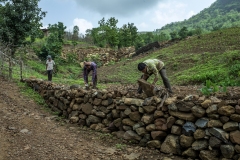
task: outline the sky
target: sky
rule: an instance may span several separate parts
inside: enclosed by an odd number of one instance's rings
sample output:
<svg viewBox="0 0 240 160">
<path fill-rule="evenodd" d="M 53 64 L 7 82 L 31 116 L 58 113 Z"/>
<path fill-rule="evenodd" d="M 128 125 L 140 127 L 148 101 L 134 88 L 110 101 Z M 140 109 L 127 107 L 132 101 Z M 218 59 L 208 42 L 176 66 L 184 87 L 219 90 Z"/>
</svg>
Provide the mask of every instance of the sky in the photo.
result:
<svg viewBox="0 0 240 160">
<path fill-rule="evenodd" d="M 133 23 L 138 29 L 138 31 L 153 31 L 162 27 L 167 24 L 173 22 L 182 21 L 189 18 L 194 15 L 195 15 L 205 8 L 211 7 L 209 6 L 217 0 L 40 0 L 39 6 L 42 10 L 47 12 L 46 17 L 42 19 L 43 27 L 41 28 L 47 28 L 48 24 L 55 24 L 61 22 L 67 27 L 66 31 L 72 31 L 74 26 L 78 26 L 80 30 L 80 33 L 85 34 L 86 29 L 91 29 L 99 26 L 98 23 L 103 17 L 107 20 L 111 17 L 115 17 L 118 21 L 117 27 L 121 28 L 124 24 Z"/>
</svg>

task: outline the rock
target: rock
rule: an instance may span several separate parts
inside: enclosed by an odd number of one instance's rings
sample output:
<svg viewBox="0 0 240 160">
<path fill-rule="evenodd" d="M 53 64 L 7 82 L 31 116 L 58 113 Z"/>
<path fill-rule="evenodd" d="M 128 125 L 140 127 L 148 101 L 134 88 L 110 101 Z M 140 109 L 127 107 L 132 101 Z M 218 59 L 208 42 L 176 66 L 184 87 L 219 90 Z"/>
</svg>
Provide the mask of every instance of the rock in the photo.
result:
<svg viewBox="0 0 240 160">
<path fill-rule="evenodd" d="M 149 114 L 154 112 L 156 109 L 156 107 L 154 106 L 143 106 L 144 111 Z"/>
<path fill-rule="evenodd" d="M 235 106 L 235 110 L 237 114 L 240 114 L 240 105 L 239 107 L 240 104 L 239 104 Z M 240 101 L 240 100 L 239 99 L 239 101 Z"/>
<path fill-rule="evenodd" d="M 212 97 L 214 96 L 210 97 L 211 100 L 213 104 L 217 104 L 221 102 L 221 100 L 216 97 Z"/>
<path fill-rule="evenodd" d="M 222 155 L 226 158 L 232 158 L 234 154 L 234 147 L 231 145 L 221 145 L 220 148 Z"/>
<path fill-rule="evenodd" d="M 177 135 L 181 135 L 182 131 L 181 127 L 179 126 L 178 126 L 175 125 L 171 127 L 171 133 Z"/>
<path fill-rule="evenodd" d="M 217 105 L 211 105 L 211 106 L 207 108 L 206 113 L 209 114 L 216 114 L 218 111 Z"/>
<path fill-rule="evenodd" d="M 197 129 L 194 133 L 194 138 L 197 139 L 202 139 L 206 136 L 205 131 L 206 130 L 201 129 Z"/>
<path fill-rule="evenodd" d="M 232 114 L 230 117 L 230 119 L 236 122 L 240 122 L 240 115 L 238 114 Z"/>
<path fill-rule="evenodd" d="M 127 131 L 123 134 L 125 135 L 122 137 L 126 140 L 136 140 L 140 141 L 141 139 L 142 138 L 133 131 L 131 130 Z"/>
<path fill-rule="evenodd" d="M 210 134 L 218 138 L 224 142 L 224 143 L 228 143 L 229 135 L 228 133 L 221 129 L 217 128 L 211 128 L 208 130 Z"/>
<path fill-rule="evenodd" d="M 212 119 L 219 120 L 219 114 L 208 114 L 208 118 Z"/>
<path fill-rule="evenodd" d="M 108 106 L 112 104 L 113 103 L 113 99 L 111 98 L 106 99 L 108 100 L 103 100 L 101 104 L 104 106 Z"/>
<path fill-rule="evenodd" d="M 144 124 L 143 122 L 139 122 L 139 123 L 134 124 L 133 128 L 132 126 L 133 130 L 135 130 L 145 125 Z"/>
<path fill-rule="evenodd" d="M 154 119 L 158 119 L 157 118 L 163 117 L 164 113 L 161 111 L 156 110 L 154 113 Z"/>
<path fill-rule="evenodd" d="M 198 128 L 207 128 L 207 125 L 209 121 L 207 118 L 201 118 L 197 120 L 195 124 Z"/>
<path fill-rule="evenodd" d="M 146 126 L 146 130 L 151 132 L 152 130 L 153 132 L 156 128 L 155 124 L 148 124 L 150 125 Z"/>
<path fill-rule="evenodd" d="M 176 103 L 177 108 L 179 111 L 186 112 L 191 112 L 191 108 L 195 105 L 193 102 L 188 102 L 180 101 Z"/>
<path fill-rule="evenodd" d="M 142 115 L 141 121 L 145 123 L 145 124 L 149 124 L 153 122 L 153 119 L 154 121 L 153 115 L 144 115 L 143 117 Z"/>
<path fill-rule="evenodd" d="M 133 121 L 129 118 L 126 118 L 122 120 L 122 124 L 130 126 L 134 126 L 135 123 L 137 123 Z"/>
<path fill-rule="evenodd" d="M 209 142 L 209 146 L 211 146 L 213 148 L 219 148 L 222 142 L 222 141 L 215 137 L 210 137 Z"/>
<path fill-rule="evenodd" d="M 172 116 L 177 117 L 180 119 L 188 121 L 192 121 L 192 122 L 196 120 L 194 119 L 196 119 L 192 113 L 177 112 L 169 110 L 169 114 Z"/>
<path fill-rule="evenodd" d="M 138 135 L 142 136 L 146 134 L 147 134 L 146 129 L 143 127 L 139 127 L 141 128 L 137 128 L 136 131 Z"/>
<path fill-rule="evenodd" d="M 93 106 L 89 103 L 85 103 L 87 104 L 82 104 L 81 106 L 82 110 L 86 115 L 90 115 L 93 108 Z"/>
<path fill-rule="evenodd" d="M 105 118 L 106 117 L 105 113 L 101 112 L 96 112 L 95 115 L 101 118 Z"/>
<path fill-rule="evenodd" d="M 192 148 L 193 149 L 197 151 L 200 151 L 208 148 L 208 144 L 207 140 L 196 140 L 194 143 L 193 141 Z"/>
<path fill-rule="evenodd" d="M 148 106 L 152 105 L 154 100 L 153 97 L 148 97 L 147 99 L 146 97 L 143 103 L 144 106 Z"/>
<path fill-rule="evenodd" d="M 132 112 L 130 108 L 126 108 L 124 112 L 124 114 L 128 116 L 131 112 Z"/>
<path fill-rule="evenodd" d="M 183 135 L 181 135 L 180 138 L 180 145 L 185 148 L 187 148 L 191 147 L 192 143 L 194 142 L 194 138 L 192 137 L 187 136 Z"/>
<path fill-rule="evenodd" d="M 193 115 L 199 118 L 202 118 L 204 116 L 205 112 L 205 111 L 202 107 L 198 106 L 194 106 L 194 108 L 193 106 L 191 110 L 193 114 Z"/>
<path fill-rule="evenodd" d="M 183 120 L 178 119 L 175 123 L 177 125 L 183 126 L 185 123 L 185 121 Z"/>
<path fill-rule="evenodd" d="M 191 122 L 187 122 L 183 125 L 182 129 L 182 133 L 187 136 L 192 136 L 193 134 L 196 130 L 196 126 Z"/>
<path fill-rule="evenodd" d="M 124 104 L 129 105 L 143 106 L 143 104 L 144 100 L 140 99 L 132 98 L 125 98 L 124 100 Z"/>
<path fill-rule="evenodd" d="M 74 116 L 70 118 L 70 122 L 73 123 L 77 123 L 79 121 L 79 117 L 76 117 Z"/>
<path fill-rule="evenodd" d="M 201 103 L 201 106 L 204 108 L 208 108 L 212 103 L 212 101 L 208 99 L 205 100 L 205 101 Z"/>
<path fill-rule="evenodd" d="M 151 137 L 155 140 L 160 140 L 164 139 L 167 135 L 167 133 L 163 131 L 152 131 L 151 133 Z"/>
<path fill-rule="evenodd" d="M 218 151 L 214 150 L 212 151 L 206 150 L 202 150 L 201 152 L 200 150 L 199 158 L 200 156 L 201 160 L 219 160 L 219 158 L 217 158 L 219 154 Z"/>
<path fill-rule="evenodd" d="M 222 116 L 221 115 L 220 120 L 222 123 L 227 123 L 228 122 L 230 118 L 226 116 Z"/>
<path fill-rule="evenodd" d="M 234 131 L 239 129 L 239 124 L 236 122 L 228 122 L 223 125 L 223 130 L 226 131 Z"/>
<path fill-rule="evenodd" d="M 161 147 L 160 151 L 168 154 L 172 153 L 173 154 L 177 154 L 181 155 L 181 151 L 179 141 L 179 137 L 174 135 L 168 135 L 165 140 L 161 146 Z"/>
<path fill-rule="evenodd" d="M 101 119 L 100 118 L 93 115 L 89 115 L 87 119 L 86 118 L 86 123 L 89 127 L 92 123 L 96 124 L 101 122 Z"/>
<path fill-rule="evenodd" d="M 235 147 L 234 148 L 237 153 L 240 153 L 240 145 L 235 145 Z"/>
<path fill-rule="evenodd" d="M 167 106 L 168 110 L 174 111 L 178 111 L 178 109 L 174 103 L 170 104 Z"/>
<path fill-rule="evenodd" d="M 168 127 L 167 129 L 166 120 L 167 119 L 161 118 L 159 118 L 155 120 L 154 123 L 157 131 L 158 130 L 163 131 L 167 131 Z"/>
<path fill-rule="evenodd" d="M 119 127 L 122 125 L 122 119 L 120 118 L 118 118 L 113 121 L 114 126 Z"/>
<path fill-rule="evenodd" d="M 137 111 L 135 112 L 131 112 L 129 115 L 130 119 L 134 121 L 136 121 L 136 122 L 141 120 L 141 116 L 139 112 Z"/>
<path fill-rule="evenodd" d="M 230 132 L 230 139 L 232 143 L 240 144 L 240 131 L 239 130 L 235 130 L 237 131 Z"/>
<path fill-rule="evenodd" d="M 93 102 L 94 105 L 99 106 L 101 104 L 102 100 L 102 99 L 95 98 Z"/>
<path fill-rule="evenodd" d="M 174 123 L 175 123 L 176 119 L 172 116 L 171 116 L 167 118 L 167 127 L 170 128 L 171 128 Z"/>
<path fill-rule="evenodd" d="M 148 141 L 146 145 L 148 146 L 146 147 L 153 148 L 161 148 L 161 142 L 158 140 L 150 140 L 152 141 Z"/>
<path fill-rule="evenodd" d="M 182 155 L 183 156 L 184 156 L 192 158 L 196 158 L 198 155 L 196 151 L 191 148 L 189 148 L 183 152 Z"/>
<path fill-rule="evenodd" d="M 232 116 L 230 115 L 235 113 L 235 108 L 229 105 L 227 106 L 222 106 L 222 107 L 218 109 L 218 113 L 221 115 L 230 116 Z"/>
<path fill-rule="evenodd" d="M 208 123 L 208 127 L 210 128 L 214 127 L 218 127 L 221 128 L 223 125 L 220 120 L 210 120 Z"/>
<path fill-rule="evenodd" d="M 27 129 L 23 129 L 19 131 L 22 133 L 28 133 L 30 131 Z"/>
<path fill-rule="evenodd" d="M 123 126 L 123 129 L 126 131 L 132 130 L 132 127 L 128 126 Z"/>
<path fill-rule="evenodd" d="M 177 99 L 177 97 L 170 97 L 166 99 L 164 103 L 164 105 L 169 105 L 175 103 Z"/>
</svg>

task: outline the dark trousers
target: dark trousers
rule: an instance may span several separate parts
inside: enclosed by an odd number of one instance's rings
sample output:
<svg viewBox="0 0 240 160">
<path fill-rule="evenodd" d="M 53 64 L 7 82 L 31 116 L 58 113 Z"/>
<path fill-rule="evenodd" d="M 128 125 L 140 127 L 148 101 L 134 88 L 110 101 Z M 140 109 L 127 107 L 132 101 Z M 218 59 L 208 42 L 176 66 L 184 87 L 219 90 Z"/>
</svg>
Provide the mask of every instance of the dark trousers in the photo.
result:
<svg viewBox="0 0 240 160">
<path fill-rule="evenodd" d="M 47 70 L 48 77 L 48 81 L 52 81 L 52 76 L 53 70 Z"/>
<path fill-rule="evenodd" d="M 167 77 L 166 70 L 164 66 L 159 72 L 160 75 L 162 79 L 164 85 L 167 90 L 171 93 L 172 93 L 172 91 L 170 83 Z M 138 89 L 138 93 L 142 93 L 142 89 L 140 86 Z M 147 82 L 147 80 L 152 74 L 145 79 Z M 143 75 L 140 77 L 143 78 Z"/>
</svg>

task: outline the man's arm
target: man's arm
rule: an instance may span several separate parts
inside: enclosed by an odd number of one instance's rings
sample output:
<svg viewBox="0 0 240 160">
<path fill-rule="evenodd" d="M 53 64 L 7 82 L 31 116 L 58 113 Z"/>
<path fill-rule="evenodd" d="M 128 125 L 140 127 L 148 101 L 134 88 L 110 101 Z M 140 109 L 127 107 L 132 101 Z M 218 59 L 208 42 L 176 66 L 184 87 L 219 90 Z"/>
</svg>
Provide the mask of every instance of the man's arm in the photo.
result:
<svg viewBox="0 0 240 160">
<path fill-rule="evenodd" d="M 84 66 L 83 71 L 84 83 L 86 84 L 88 80 L 87 72 L 85 67 Z"/>
<path fill-rule="evenodd" d="M 95 82 L 95 80 L 97 73 L 97 65 L 93 65 L 92 78 L 92 82 Z"/>
</svg>

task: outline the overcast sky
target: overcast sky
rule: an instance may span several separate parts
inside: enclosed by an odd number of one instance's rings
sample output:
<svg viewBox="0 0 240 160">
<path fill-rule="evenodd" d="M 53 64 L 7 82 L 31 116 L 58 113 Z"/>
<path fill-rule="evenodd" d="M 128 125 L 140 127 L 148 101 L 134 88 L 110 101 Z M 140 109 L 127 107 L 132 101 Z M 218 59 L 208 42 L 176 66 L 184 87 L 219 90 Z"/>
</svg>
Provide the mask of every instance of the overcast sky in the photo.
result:
<svg viewBox="0 0 240 160">
<path fill-rule="evenodd" d="M 54 24 L 62 21 L 64 25 L 67 26 L 67 31 L 71 31 L 76 24 L 79 28 L 81 33 L 85 33 L 85 29 L 90 29 L 94 27 L 98 27 L 98 21 L 104 17 L 106 21 L 111 17 L 115 17 L 118 21 L 118 28 L 122 27 L 123 24 L 132 23 L 138 28 L 138 31 L 154 31 L 155 29 L 159 29 L 163 26 L 169 23 L 178 21 L 182 21 L 189 18 L 194 15 L 198 13 L 205 8 L 209 7 L 215 0 L 40 0 L 39 6 L 43 11 L 47 11 L 46 17 L 42 21 L 44 29 L 50 24 Z"/>
</svg>

